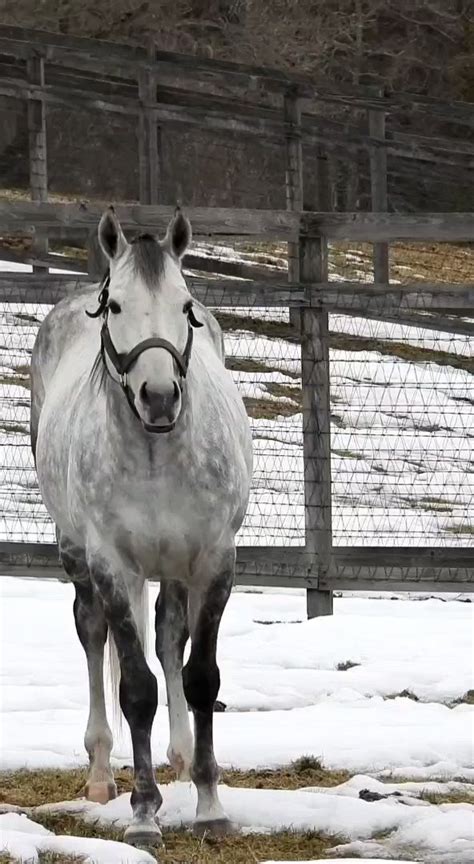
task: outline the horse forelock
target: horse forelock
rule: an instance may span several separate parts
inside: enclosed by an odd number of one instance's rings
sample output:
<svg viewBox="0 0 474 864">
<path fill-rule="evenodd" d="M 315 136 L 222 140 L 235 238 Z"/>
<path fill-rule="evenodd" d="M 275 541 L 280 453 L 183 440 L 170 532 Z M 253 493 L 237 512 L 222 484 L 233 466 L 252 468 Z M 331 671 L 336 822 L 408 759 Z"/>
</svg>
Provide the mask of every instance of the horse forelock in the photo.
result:
<svg viewBox="0 0 474 864">
<path fill-rule="evenodd" d="M 135 273 L 141 277 L 147 286 L 156 288 L 159 280 L 163 275 L 165 264 L 165 253 L 162 247 L 153 235 L 145 233 L 136 237 L 131 244 L 131 253 L 133 266 Z"/>
</svg>

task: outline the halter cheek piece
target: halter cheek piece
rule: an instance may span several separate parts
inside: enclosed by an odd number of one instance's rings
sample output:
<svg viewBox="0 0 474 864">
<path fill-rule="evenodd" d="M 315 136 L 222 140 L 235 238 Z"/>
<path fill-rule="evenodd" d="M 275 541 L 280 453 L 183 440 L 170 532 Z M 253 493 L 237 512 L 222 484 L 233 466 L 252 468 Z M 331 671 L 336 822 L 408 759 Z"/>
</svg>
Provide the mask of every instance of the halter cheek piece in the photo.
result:
<svg viewBox="0 0 474 864">
<path fill-rule="evenodd" d="M 108 368 L 105 358 L 109 359 L 119 376 L 120 385 L 126 396 L 129 406 L 137 418 L 141 420 L 134 403 L 134 396 L 127 379 L 128 374 L 140 355 L 148 349 L 157 347 L 165 349 L 173 357 L 179 372 L 179 385 L 182 392 L 189 365 L 193 341 L 193 328 L 204 326 L 195 317 L 191 304 L 185 309 L 188 319 L 188 331 L 186 344 L 182 355 L 171 342 L 160 337 L 154 337 L 144 340 L 138 344 L 127 353 L 118 353 L 113 344 L 108 327 L 107 308 L 110 274 L 107 274 L 103 281 L 99 297 L 99 306 L 95 313 L 85 312 L 91 318 L 105 317 L 101 330 L 101 353 L 106 369 Z M 146 427 L 148 431 L 159 432 L 169 432 L 174 428 L 175 422 L 163 426 L 155 427 Z"/>
</svg>

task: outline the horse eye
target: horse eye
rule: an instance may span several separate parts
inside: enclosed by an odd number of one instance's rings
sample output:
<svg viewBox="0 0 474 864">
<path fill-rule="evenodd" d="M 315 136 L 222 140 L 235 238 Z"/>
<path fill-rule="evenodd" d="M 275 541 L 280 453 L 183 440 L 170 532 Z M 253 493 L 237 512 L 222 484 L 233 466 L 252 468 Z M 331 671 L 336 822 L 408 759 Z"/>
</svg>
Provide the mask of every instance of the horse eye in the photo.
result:
<svg viewBox="0 0 474 864">
<path fill-rule="evenodd" d="M 108 306 L 109 311 L 114 314 L 118 314 L 121 312 L 121 308 L 119 304 L 115 301 L 111 300 Z"/>
</svg>

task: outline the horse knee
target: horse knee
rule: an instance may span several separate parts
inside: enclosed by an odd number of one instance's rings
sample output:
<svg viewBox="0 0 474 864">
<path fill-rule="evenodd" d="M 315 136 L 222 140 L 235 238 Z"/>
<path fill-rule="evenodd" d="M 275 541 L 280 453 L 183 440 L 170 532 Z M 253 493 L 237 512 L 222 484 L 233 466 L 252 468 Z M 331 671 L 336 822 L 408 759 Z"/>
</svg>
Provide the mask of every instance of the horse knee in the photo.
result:
<svg viewBox="0 0 474 864">
<path fill-rule="evenodd" d="M 84 650 L 88 653 L 92 650 L 102 650 L 106 640 L 108 630 L 100 600 L 94 593 L 91 583 L 83 584 L 75 583 L 76 595 L 73 606 L 74 615 L 77 633 Z"/>
<path fill-rule="evenodd" d="M 133 726 L 138 725 L 146 727 L 151 727 L 156 712 L 158 701 L 158 691 L 156 678 L 151 671 L 147 669 L 147 671 L 137 675 L 131 680 L 125 680 L 122 674 L 119 689 L 119 699 L 122 710 L 129 724 Z"/>
<path fill-rule="evenodd" d="M 197 661 L 190 657 L 189 661 L 183 669 L 183 684 L 186 700 L 193 710 L 204 712 L 212 711 L 219 691 L 220 683 L 220 678 L 219 669 L 216 663 L 206 663 L 202 661 Z"/>
</svg>

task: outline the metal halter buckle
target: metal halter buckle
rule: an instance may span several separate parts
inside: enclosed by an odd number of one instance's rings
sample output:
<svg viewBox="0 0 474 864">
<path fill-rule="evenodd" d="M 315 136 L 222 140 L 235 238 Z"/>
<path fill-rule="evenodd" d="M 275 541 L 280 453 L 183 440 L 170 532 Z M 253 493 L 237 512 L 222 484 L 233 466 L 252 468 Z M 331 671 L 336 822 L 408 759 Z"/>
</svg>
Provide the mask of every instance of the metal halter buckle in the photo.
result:
<svg viewBox="0 0 474 864">
<path fill-rule="evenodd" d="M 120 380 L 121 386 L 125 389 L 127 386 L 127 374 L 128 373 L 124 372 L 120 374 Z"/>
</svg>

